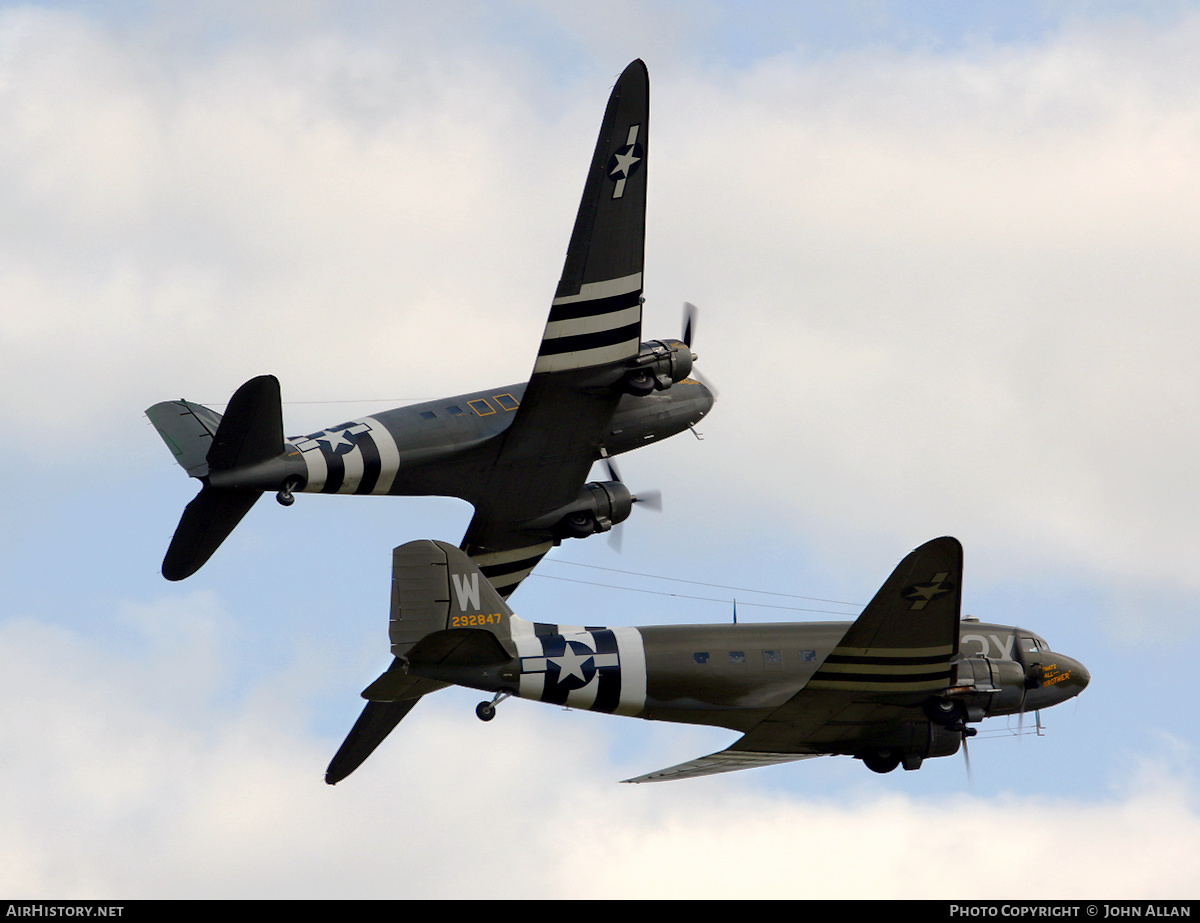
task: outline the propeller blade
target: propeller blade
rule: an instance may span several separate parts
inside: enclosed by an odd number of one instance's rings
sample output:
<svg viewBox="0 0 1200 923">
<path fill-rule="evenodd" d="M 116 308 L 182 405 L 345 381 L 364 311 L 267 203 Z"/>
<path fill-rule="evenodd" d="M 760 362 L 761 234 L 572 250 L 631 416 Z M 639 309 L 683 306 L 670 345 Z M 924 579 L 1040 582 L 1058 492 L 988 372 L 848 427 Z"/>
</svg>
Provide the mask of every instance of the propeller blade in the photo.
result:
<svg viewBox="0 0 1200 923">
<path fill-rule="evenodd" d="M 693 340 L 698 312 L 696 306 L 688 302 L 683 302 L 683 311 L 682 334 L 681 338 L 685 345 L 691 348 Z"/>
<path fill-rule="evenodd" d="M 609 476 L 610 480 L 620 483 L 624 483 L 620 475 L 619 471 L 613 458 L 606 456 L 604 460 Z"/>
<path fill-rule="evenodd" d="M 641 491 L 632 498 L 635 503 L 644 504 L 647 509 L 657 512 L 661 512 L 662 508 L 662 493 L 658 490 Z"/>
</svg>

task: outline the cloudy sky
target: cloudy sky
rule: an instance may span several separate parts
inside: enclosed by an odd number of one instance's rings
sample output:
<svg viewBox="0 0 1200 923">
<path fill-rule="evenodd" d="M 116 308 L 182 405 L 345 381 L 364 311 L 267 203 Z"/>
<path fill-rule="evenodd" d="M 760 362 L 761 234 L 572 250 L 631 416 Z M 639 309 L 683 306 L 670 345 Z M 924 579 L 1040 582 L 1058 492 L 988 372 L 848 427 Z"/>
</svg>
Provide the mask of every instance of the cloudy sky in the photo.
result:
<svg viewBox="0 0 1200 923">
<path fill-rule="evenodd" d="M 0 897 L 1195 897 L 1200 890 L 1199 725 L 1189 704 L 1199 611 L 1200 327 L 1200 2 L 614 3 L 156 2 L 0 4 L 0 416 L 10 449 L 0 458 Z M 195 492 L 141 412 L 178 396 L 221 406 L 243 380 L 269 371 L 282 381 L 288 432 L 304 432 L 393 405 L 525 380 L 531 368 L 609 87 L 633 57 L 647 61 L 653 90 L 645 334 L 677 335 L 682 300 L 701 305 L 696 351 L 721 400 L 700 429 L 623 459 L 627 482 L 665 491 L 662 515 L 633 515 L 619 556 L 601 539 L 561 547 L 511 600 L 525 618 L 598 624 L 726 621 L 735 595 L 742 620 L 821 619 L 799 595 L 864 603 L 908 549 L 944 533 L 965 543 L 967 613 L 1032 629 L 1091 669 L 1093 683 L 1079 699 L 1042 714 L 1041 738 L 985 723 L 969 754 L 878 777 L 851 759 L 828 759 L 663 785 L 620 786 L 617 781 L 726 747 L 737 735 L 507 702 L 487 726 L 472 715 L 479 693 L 448 691 L 424 700 L 367 765 L 334 789 L 322 772 L 361 708 L 359 693 L 386 665 L 389 550 L 416 537 L 459 541 L 471 510 L 457 500 L 301 497 L 290 510 L 262 501 L 199 575 L 168 585 L 158 568 L 182 508 Z"/>
</svg>

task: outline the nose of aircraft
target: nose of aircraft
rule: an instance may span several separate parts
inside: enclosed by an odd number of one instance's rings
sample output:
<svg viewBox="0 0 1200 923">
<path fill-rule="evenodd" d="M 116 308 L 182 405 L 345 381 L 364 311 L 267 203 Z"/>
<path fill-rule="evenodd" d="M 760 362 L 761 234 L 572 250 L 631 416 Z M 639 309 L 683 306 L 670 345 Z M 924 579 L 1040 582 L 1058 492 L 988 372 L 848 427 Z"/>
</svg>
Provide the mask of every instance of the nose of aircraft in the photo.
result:
<svg viewBox="0 0 1200 923">
<path fill-rule="evenodd" d="M 1027 691 L 1025 702 L 1025 709 L 1036 709 L 1048 707 L 1067 700 L 1079 694 L 1090 683 L 1090 673 L 1078 660 L 1054 653 L 1050 655 L 1042 666 L 1042 675 L 1040 685 Z"/>
</svg>

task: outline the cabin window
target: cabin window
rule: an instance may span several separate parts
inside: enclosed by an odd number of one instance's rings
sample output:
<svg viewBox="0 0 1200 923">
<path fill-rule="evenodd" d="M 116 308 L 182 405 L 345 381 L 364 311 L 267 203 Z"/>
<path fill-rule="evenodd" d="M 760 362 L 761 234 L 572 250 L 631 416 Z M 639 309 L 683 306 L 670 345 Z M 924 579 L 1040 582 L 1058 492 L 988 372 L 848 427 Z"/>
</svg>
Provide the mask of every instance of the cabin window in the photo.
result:
<svg viewBox="0 0 1200 923">
<path fill-rule="evenodd" d="M 701 665 L 705 665 L 709 663 L 709 652 L 695 652 L 693 656 L 695 663 Z"/>
<path fill-rule="evenodd" d="M 445 408 L 447 412 L 451 414 L 457 416 L 465 414 L 460 406 L 456 405 L 451 405 Z"/>
<path fill-rule="evenodd" d="M 763 660 L 765 665 L 774 665 L 781 664 L 782 660 L 781 651 L 775 650 L 763 650 Z"/>
<path fill-rule="evenodd" d="M 476 399 L 467 403 L 478 415 L 485 416 L 495 414 L 495 410 L 486 399 Z"/>
<path fill-rule="evenodd" d="M 746 659 L 744 651 L 730 651 L 728 655 L 730 663 L 737 664 L 744 664 Z"/>
<path fill-rule="evenodd" d="M 505 411 L 510 411 L 514 410 L 519 406 L 519 402 L 509 394 L 494 395 L 493 397 L 497 404 Z"/>
<path fill-rule="evenodd" d="M 431 411 L 425 411 L 420 413 L 421 418 L 426 420 L 435 419 L 435 413 Z"/>
</svg>

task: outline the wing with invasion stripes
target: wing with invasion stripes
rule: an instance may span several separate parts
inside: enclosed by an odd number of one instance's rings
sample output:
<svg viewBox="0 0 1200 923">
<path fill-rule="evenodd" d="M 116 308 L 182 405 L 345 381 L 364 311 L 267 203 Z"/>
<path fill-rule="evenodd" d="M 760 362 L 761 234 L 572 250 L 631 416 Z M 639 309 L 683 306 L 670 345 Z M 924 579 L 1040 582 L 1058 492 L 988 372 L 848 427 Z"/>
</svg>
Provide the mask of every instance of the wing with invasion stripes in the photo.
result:
<svg viewBox="0 0 1200 923">
<path fill-rule="evenodd" d="M 552 545 L 552 536 L 521 529 L 519 525 L 560 508 L 578 498 L 622 394 L 613 385 L 640 349 L 645 225 L 649 96 L 648 75 L 640 59 L 623 71 L 611 94 L 585 184 L 562 275 L 555 294 L 531 378 L 511 426 L 505 434 L 462 546 L 502 595 L 509 595 Z"/>
<path fill-rule="evenodd" d="M 783 762 L 830 753 L 852 753 L 882 746 L 895 747 L 928 735 L 928 720 L 920 707 L 930 697 L 950 687 L 953 675 L 952 660 L 958 652 L 963 557 L 961 544 L 950 536 L 923 544 L 904 559 L 803 688 L 725 751 L 626 781 L 641 782 L 692 777 Z"/>
</svg>

